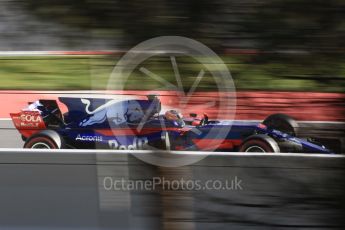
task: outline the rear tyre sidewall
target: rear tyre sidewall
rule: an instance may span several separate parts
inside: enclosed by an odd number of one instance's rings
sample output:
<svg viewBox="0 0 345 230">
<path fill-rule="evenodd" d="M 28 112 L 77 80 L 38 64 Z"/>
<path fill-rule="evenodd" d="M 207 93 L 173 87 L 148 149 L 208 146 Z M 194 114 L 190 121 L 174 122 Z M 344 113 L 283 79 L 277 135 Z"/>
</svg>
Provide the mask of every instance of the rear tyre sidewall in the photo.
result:
<svg viewBox="0 0 345 230">
<path fill-rule="evenodd" d="M 38 136 L 30 139 L 24 144 L 24 148 L 27 148 L 40 149 L 34 146 L 38 146 L 38 144 L 42 144 L 42 146 L 45 145 L 49 147 L 45 149 L 58 149 L 58 147 L 56 143 L 51 139 L 48 137 L 42 136 Z M 43 147 L 42 149 L 44 149 Z"/>
</svg>

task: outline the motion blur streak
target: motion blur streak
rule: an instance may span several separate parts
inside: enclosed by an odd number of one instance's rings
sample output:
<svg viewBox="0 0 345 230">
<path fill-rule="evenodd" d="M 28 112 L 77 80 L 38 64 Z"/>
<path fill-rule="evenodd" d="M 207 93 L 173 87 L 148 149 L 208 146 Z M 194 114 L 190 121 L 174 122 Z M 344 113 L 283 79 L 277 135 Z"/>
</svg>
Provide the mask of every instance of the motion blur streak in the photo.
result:
<svg viewBox="0 0 345 230">
<path fill-rule="evenodd" d="M 117 50 L 124 51 L 149 38 L 166 35 L 184 36 L 198 40 L 215 50 L 229 66 L 238 89 L 312 91 L 344 92 L 344 21 L 343 14 L 345 7 L 345 2 L 340 0 L 261 0 L 220 0 L 210 1 L 202 0 L 176 1 L 142 0 L 123 1 L 117 0 L 90 1 L 78 0 L 73 1 L 15 0 L 1 1 L 0 47 L 1 51 L 44 50 L 67 50 L 73 51 L 86 50 Z M 1 88 L 70 89 L 89 88 L 90 74 L 94 75 L 104 83 L 104 78 L 109 77 L 109 72 L 118 57 L 111 57 L 60 59 L 26 60 L 0 60 L 0 64 L 3 68 L 0 72 Z M 158 61 L 159 73 L 164 73 L 170 66 Z M 194 67 L 190 62 L 184 62 L 187 73 Z M 2 77 L 9 75 L 12 81 L 4 81 Z M 128 87 L 133 88 L 138 81 L 134 80 Z M 193 79 L 194 74 L 187 74 L 188 78 Z M 27 78 L 23 79 L 19 75 L 25 74 Z M 62 78 L 71 80 L 62 82 Z"/>
<path fill-rule="evenodd" d="M 302 120 L 300 135 L 324 139 L 344 154 L 345 86 L 345 25 L 344 20 L 345 0 L 177 0 L 173 1 L 153 0 L 75 0 L 71 1 L 43 0 L 1 0 L 0 5 L 0 99 L 1 103 L 0 118 L 7 118 L 9 112 L 19 111 L 29 99 L 56 98 L 63 90 L 67 94 L 104 92 L 113 69 L 123 54 L 134 46 L 148 39 L 160 36 L 182 36 L 199 41 L 214 50 L 230 70 L 236 89 L 237 98 L 236 119 L 259 120 L 272 113 L 283 112 Z M 162 168 L 145 164 L 126 154 L 97 155 L 26 152 L 5 151 L 0 153 L 0 228 L 13 229 L 143 229 L 251 229 L 315 229 L 344 228 L 344 156 L 321 158 L 265 155 L 257 156 L 211 156 L 193 165 L 177 168 Z M 237 176 L 243 180 L 244 190 L 240 192 L 218 191 L 164 191 L 142 192 L 128 191 L 106 192 L 99 184 L 107 176 L 137 180 L 151 179 L 156 176 L 172 179 L 226 179 L 230 176 Z M 203 66 L 180 50 L 163 50 L 139 65 L 172 84 L 176 84 L 170 56 L 176 58 L 183 92 L 189 91 Z M 135 69 L 124 86 L 125 93 L 135 92 L 141 94 L 158 88 L 165 93 L 161 99 L 170 106 L 175 106 L 174 92 L 167 92 L 160 83 Z M 218 91 L 220 100 L 224 100 L 226 89 L 218 89 L 209 72 L 203 76 L 185 112 L 206 112 L 195 106 L 207 103 Z M 23 143 L 10 121 L 0 120 L 0 147 L 21 147 Z M 225 72 L 224 67 L 214 64 L 211 69 Z M 216 103 L 208 112 L 212 117 L 218 107 Z M 232 107 L 221 111 L 225 119 Z M 113 92 L 120 89 L 114 84 Z"/>
</svg>

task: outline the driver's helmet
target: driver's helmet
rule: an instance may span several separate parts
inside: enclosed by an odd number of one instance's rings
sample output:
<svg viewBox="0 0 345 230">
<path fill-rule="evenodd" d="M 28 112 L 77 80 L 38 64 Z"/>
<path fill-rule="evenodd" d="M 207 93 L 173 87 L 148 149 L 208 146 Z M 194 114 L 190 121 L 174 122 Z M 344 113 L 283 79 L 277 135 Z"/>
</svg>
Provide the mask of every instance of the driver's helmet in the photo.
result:
<svg viewBox="0 0 345 230">
<path fill-rule="evenodd" d="M 180 121 L 178 120 L 182 119 L 182 114 L 175 110 L 168 110 L 165 114 L 165 118 L 168 120 L 175 121 Z"/>
</svg>

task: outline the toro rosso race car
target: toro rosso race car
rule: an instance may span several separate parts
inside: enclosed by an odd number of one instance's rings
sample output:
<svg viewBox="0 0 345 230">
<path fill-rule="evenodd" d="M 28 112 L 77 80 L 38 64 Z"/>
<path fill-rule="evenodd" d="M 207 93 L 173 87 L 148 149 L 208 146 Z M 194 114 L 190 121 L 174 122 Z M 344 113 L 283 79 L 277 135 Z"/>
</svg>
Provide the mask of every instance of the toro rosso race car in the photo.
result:
<svg viewBox="0 0 345 230">
<path fill-rule="evenodd" d="M 157 96 L 149 96 L 144 99 L 117 100 L 113 99 L 85 98 L 73 98 L 61 97 L 57 100 L 41 100 L 31 103 L 24 109 L 18 113 L 10 113 L 14 124 L 25 142 L 24 148 L 60 149 L 65 148 L 90 149 L 120 149 L 124 150 L 147 149 L 182 150 L 261 152 L 288 152 L 311 153 L 332 153 L 332 151 L 316 141 L 297 137 L 297 122 L 287 115 L 281 114 L 275 114 L 268 117 L 261 123 L 238 121 L 226 121 L 212 120 L 205 114 L 199 118 L 197 114 L 190 114 L 189 118 L 184 118 L 180 113 L 174 110 L 168 110 L 164 113 L 161 112 L 161 102 Z M 57 103 L 63 103 L 67 108 L 68 112 L 62 113 Z"/>
</svg>

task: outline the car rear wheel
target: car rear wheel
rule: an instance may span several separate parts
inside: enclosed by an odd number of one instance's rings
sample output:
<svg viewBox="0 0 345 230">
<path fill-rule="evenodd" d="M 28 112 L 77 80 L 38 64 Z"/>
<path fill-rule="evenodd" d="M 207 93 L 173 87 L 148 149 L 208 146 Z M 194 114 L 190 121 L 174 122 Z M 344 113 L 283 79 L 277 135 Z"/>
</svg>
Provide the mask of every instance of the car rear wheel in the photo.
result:
<svg viewBox="0 0 345 230">
<path fill-rule="evenodd" d="M 24 144 L 24 148 L 41 149 L 58 149 L 57 144 L 52 140 L 48 137 L 42 136 L 38 136 L 31 138 Z"/>
<path fill-rule="evenodd" d="M 30 137 L 25 141 L 24 148 L 41 149 L 61 149 L 65 147 L 64 141 L 63 139 L 56 131 L 52 130 L 44 130 L 35 134 Z"/>
<path fill-rule="evenodd" d="M 290 135 L 292 136 L 296 136 L 298 133 L 298 124 L 294 119 L 287 115 L 283 114 L 275 114 L 268 116 L 263 122 L 263 124 L 267 126 L 270 129 L 274 129 Z"/>
<path fill-rule="evenodd" d="M 280 149 L 276 141 L 272 138 L 268 136 L 264 135 L 255 135 L 246 139 L 241 146 L 239 150 L 241 152 L 249 152 L 268 153 L 276 153 L 280 152 Z"/>
</svg>

